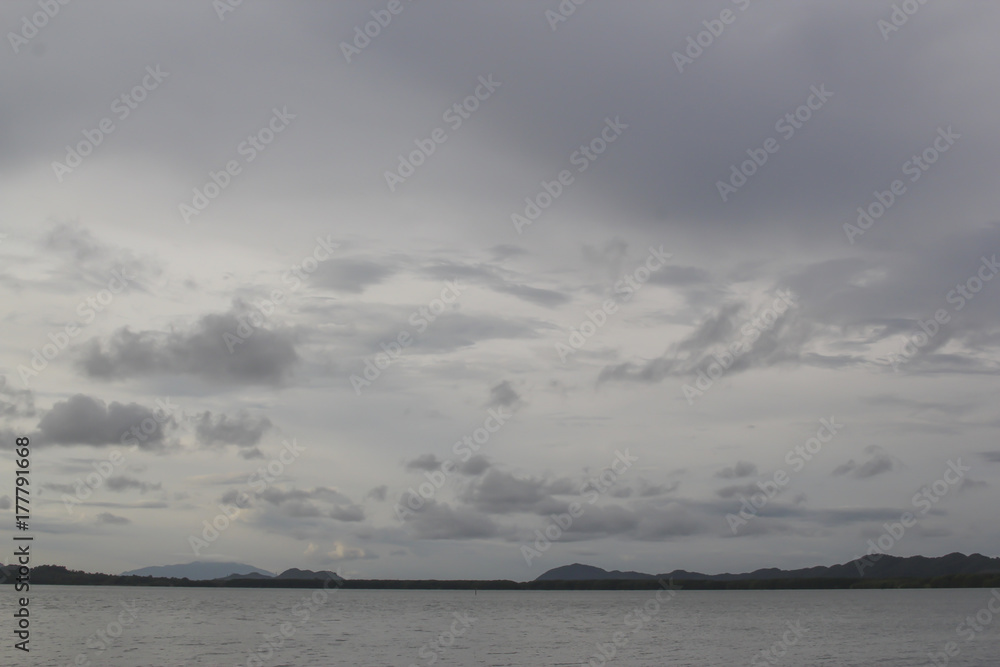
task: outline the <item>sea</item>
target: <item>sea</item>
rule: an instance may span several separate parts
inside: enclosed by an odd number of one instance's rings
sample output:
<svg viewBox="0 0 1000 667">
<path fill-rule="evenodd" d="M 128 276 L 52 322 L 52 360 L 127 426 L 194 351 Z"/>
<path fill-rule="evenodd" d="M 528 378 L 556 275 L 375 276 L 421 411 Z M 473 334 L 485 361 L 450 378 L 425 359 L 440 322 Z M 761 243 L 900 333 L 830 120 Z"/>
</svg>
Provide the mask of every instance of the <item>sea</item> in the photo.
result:
<svg viewBox="0 0 1000 667">
<path fill-rule="evenodd" d="M 11 587 L 0 588 L 0 663 L 4 666 L 115 666 L 140 667 L 197 665 L 254 667 L 331 666 L 614 666 L 621 667 L 772 665 L 873 666 L 917 665 L 997 667 L 1000 663 L 1000 589 L 804 590 L 748 591 L 570 591 L 270 589 L 60 586 L 31 586 L 28 653 L 14 648 L 16 596 Z"/>
</svg>

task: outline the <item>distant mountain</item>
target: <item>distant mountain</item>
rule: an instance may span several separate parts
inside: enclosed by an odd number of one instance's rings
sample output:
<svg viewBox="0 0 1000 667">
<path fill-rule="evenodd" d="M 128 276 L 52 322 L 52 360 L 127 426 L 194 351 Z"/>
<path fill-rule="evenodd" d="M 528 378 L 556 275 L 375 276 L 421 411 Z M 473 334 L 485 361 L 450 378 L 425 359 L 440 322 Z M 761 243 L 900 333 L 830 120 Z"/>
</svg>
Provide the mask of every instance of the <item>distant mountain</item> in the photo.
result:
<svg viewBox="0 0 1000 667">
<path fill-rule="evenodd" d="M 822 578 L 869 578 L 873 579 L 924 578 L 949 575 L 1000 573 L 1000 558 L 990 558 L 977 553 L 969 555 L 952 553 L 944 556 L 931 558 L 922 556 L 904 557 L 885 555 L 878 559 L 858 564 L 854 561 L 831 566 L 820 566 L 791 570 L 768 568 L 740 574 L 707 574 L 682 570 L 656 575 L 634 572 L 607 571 L 593 566 L 576 564 L 554 568 L 540 575 L 535 581 L 568 581 L 630 579 L 637 580 L 661 578 L 665 579 L 723 581 Z"/>
<path fill-rule="evenodd" d="M 152 566 L 121 573 L 124 577 L 129 575 L 162 577 L 185 578 L 192 580 L 207 580 L 223 578 L 233 574 L 242 574 L 259 573 L 273 578 L 274 573 L 246 564 L 230 562 L 226 563 L 196 561 L 191 563 L 165 566 Z"/>
<path fill-rule="evenodd" d="M 296 579 L 319 580 L 324 580 L 331 579 L 335 581 L 344 581 L 341 577 L 334 572 L 326 571 L 320 571 L 316 572 L 309 570 L 303 570 L 296 568 L 291 568 L 275 576 L 278 579 Z"/>
<path fill-rule="evenodd" d="M 273 579 L 273 577 L 257 572 L 252 572 L 244 574 L 231 574 L 224 577 L 219 577 L 212 580 L 213 581 L 248 580 L 246 579 L 267 580 Z"/>
<path fill-rule="evenodd" d="M 654 575 L 635 572 L 607 571 L 597 567 L 575 563 L 571 565 L 558 567 L 550 570 L 537 577 L 534 581 L 569 581 L 592 580 L 633 579 L 655 579 Z"/>
</svg>

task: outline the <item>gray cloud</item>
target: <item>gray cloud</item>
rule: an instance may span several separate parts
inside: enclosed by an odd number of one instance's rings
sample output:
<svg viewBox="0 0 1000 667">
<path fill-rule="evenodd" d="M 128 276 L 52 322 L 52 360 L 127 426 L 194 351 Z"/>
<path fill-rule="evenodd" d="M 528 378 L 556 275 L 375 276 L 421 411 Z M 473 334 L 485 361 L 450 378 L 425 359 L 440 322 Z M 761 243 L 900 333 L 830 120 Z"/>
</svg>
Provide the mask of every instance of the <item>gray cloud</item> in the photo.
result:
<svg viewBox="0 0 1000 667">
<path fill-rule="evenodd" d="M 495 407 L 500 406 L 514 408 L 521 404 L 521 396 L 514 390 L 509 381 L 505 380 L 490 388 L 490 397 L 487 405 Z"/>
<path fill-rule="evenodd" d="M 475 476 L 481 475 L 491 467 L 491 464 L 487 458 L 479 454 L 471 456 L 467 461 L 459 463 L 458 467 L 458 471 L 464 475 Z"/>
<path fill-rule="evenodd" d="M 523 320 L 519 321 L 491 315 L 469 315 L 462 313 L 445 313 L 436 319 L 413 343 L 413 349 L 417 351 L 441 353 L 471 346 L 480 342 L 497 339 L 527 339 L 536 337 L 540 323 Z"/>
<path fill-rule="evenodd" d="M 331 512 L 330 516 L 338 521 L 351 522 L 359 522 L 365 520 L 365 513 L 362 507 L 355 505 L 344 507 L 337 507 Z"/>
<path fill-rule="evenodd" d="M 160 450 L 165 446 L 165 428 L 173 424 L 160 412 L 135 403 L 124 404 L 116 402 L 106 404 L 101 400 L 81 394 L 77 394 L 66 400 L 58 402 L 42 416 L 38 424 L 38 431 L 31 439 L 42 445 L 70 445 L 79 444 L 101 446 L 138 443 L 139 449 Z"/>
<path fill-rule="evenodd" d="M 299 358 L 295 348 L 295 335 L 289 330 L 256 328 L 250 337 L 234 345 L 232 353 L 228 348 L 224 335 L 236 336 L 240 325 L 239 316 L 233 312 L 221 315 L 206 315 L 188 329 L 168 332 L 148 331 L 134 332 L 124 326 L 104 341 L 93 339 L 84 345 L 79 361 L 79 368 L 89 378 L 110 380 L 162 375 L 190 375 L 212 383 L 247 385 L 279 385 L 289 377 Z"/>
<path fill-rule="evenodd" d="M 499 526 L 486 514 L 465 508 L 454 508 L 446 503 L 441 503 L 431 500 L 418 513 L 406 516 L 406 524 L 416 538 L 436 540 L 441 539 L 461 539 L 493 537 L 499 533 Z"/>
<path fill-rule="evenodd" d="M 205 445 L 226 444 L 234 444 L 240 447 L 252 447 L 258 444 L 264 433 L 272 427 L 271 421 L 265 417 L 254 417 L 246 412 L 239 412 L 233 418 L 224 414 L 213 415 L 209 410 L 194 417 L 197 438 Z"/>
<path fill-rule="evenodd" d="M 6 376 L 0 376 L 0 418 L 31 417 L 35 416 L 34 396 L 33 392 L 27 389 L 20 390 L 8 385 Z"/>
<path fill-rule="evenodd" d="M 439 469 L 442 463 L 434 454 L 429 453 L 421 455 L 414 459 L 406 463 L 405 468 L 408 470 L 434 471 Z"/>
<path fill-rule="evenodd" d="M 858 479 L 865 479 L 891 471 L 899 467 L 898 461 L 871 445 L 865 450 L 872 455 L 867 461 L 859 464 L 852 459 L 834 469 L 833 475 L 844 475 L 848 474 Z"/>
<path fill-rule="evenodd" d="M 533 286 L 518 282 L 512 273 L 490 264 L 466 264 L 444 261 L 439 261 L 423 269 L 424 274 L 436 280 L 460 279 L 467 282 L 483 285 L 501 294 L 507 294 L 533 304 L 551 308 L 567 303 L 571 299 L 568 295 L 558 291 Z M 509 249 L 500 253 L 507 257 L 520 254 Z"/>
<path fill-rule="evenodd" d="M 552 498 L 544 480 L 530 478 L 526 479 L 518 479 L 511 474 L 492 468 L 482 477 L 475 480 L 464 492 L 462 497 L 463 501 L 473 506 L 476 510 L 490 514 L 495 513 L 501 514 L 515 512 L 535 511 L 540 504 Z"/>
<path fill-rule="evenodd" d="M 726 479 L 733 479 L 756 475 L 758 471 L 756 465 L 751 462 L 743 461 L 738 461 L 735 465 L 724 468 L 716 472 L 714 476 Z"/>
<path fill-rule="evenodd" d="M 152 483 L 144 482 L 132 477 L 123 475 L 119 476 L 114 476 L 110 477 L 105 480 L 105 485 L 110 491 L 121 492 L 131 490 L 137 490 L 143 494 L 149 491 L 155 490 L 159 490 L 163 487 L 161 483 Z"/>
<path fill-rule="evenodd" d="M 334 258 L 321 263 L 312 276 L 312 280 L 316 285 L 339 291 L 358 294 L 362 292 L 369 286 L 381 283 L 388 277 L 396 273 L 394 268 L 371 260 L 353 259 L 338 259 Z"/>
</svg>

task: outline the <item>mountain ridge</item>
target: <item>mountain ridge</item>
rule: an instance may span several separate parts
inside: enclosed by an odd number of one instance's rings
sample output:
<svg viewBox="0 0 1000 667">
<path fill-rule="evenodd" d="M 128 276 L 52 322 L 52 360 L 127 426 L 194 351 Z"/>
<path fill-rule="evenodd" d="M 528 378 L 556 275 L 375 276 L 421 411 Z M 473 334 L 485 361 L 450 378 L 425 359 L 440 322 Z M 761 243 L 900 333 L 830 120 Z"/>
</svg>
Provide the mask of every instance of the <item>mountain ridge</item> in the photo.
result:
<svg viewBox="0 0 1000 667">
<path fill-rule="evenodd" d="M 1000 557 L 991 558 L 977 553 L 967 555 L 957 552 L 937 557 L 914 556 L 906 557 L 884 555 L 867 557 L 831 566 L 817 566 L 787 570 L 776 568 L 764 568 L 738 574 L 724 573 L 712 575 L 681 570 L 656 575 L 637 572 L 608 571 L 595 566 L 578 563 L 553 568 L 539 575 L 534 581 L 587 581 L 628 579 L 637 580 L 660 579 L 722 581 L 820 578 L 876 578 L 881 579 L 904 578 L 925 578 L 946 575 L 979 574 L 1000 573 Z"/>
<path fill-rule="evenodd" d="M 190 563 L 158 566 L 150 566 L 121 573 L 121 576 L 145 576 L 179 578 L 187 578 L 191 580 L 208 580 L 222 578 L 235 574 L 242 575 L 254 573 L 275 577 L 275 573 L 243 563 L 229 562 L 214 562 L 194 561 Z"/>
<path fill-rule="evenodd" d="M 219 580 L 226 581 L 247 579 L 266 580 L 343 580 L 336 573 L 325 570 L 320 571 L 304 570 L 297 568 L 290 568 L 277 574 L 243 563 L 227 562 L 223 563 L 195 561 L 190 563 L 165 566 L 152 566 L 124 572 L 119 576 L 147 576 L 182 579 L 186 578 L 193 581 L 212 581 Z"/>
</svg>

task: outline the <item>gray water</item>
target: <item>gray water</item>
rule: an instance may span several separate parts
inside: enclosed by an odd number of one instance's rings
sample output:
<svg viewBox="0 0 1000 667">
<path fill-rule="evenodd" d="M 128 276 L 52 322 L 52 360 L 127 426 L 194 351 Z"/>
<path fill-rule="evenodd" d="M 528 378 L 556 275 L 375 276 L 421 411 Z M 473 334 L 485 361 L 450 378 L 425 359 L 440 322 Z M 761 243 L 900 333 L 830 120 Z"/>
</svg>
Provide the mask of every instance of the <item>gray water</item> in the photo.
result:
<svg viewBox="0 0 1000 667">
<path fill-rule="evenodd" d="M 1000 665 L 1000 621 L 988 608 L 991 589 L 769 591 L 661 591 L 657 600 L 655 591 L 485 591 L 307 590 L 32 586 L 30 593 L 30 654 L 12 649 L 14 591 L 0 588 L 0 665 L 101 665 L 139 667 L 166 665 L 317 666 L 438 666 L 461 665 L 520 666 L 605 664 L 596 645 L 604 643 L 615 656 L 606 664 L 624 667 L 675 665 L 709 666 L 758 665 L 931 665 L 928 653 L 941 654 L 937 664 L 977 666 Z M 979 614 L 978 630 L 960 623 Z M 943 655 L 947 642 L 954 642 L 954 658 Z M 767 657 L 760 653 L 771 646 L 776 650 Z M 1000 611 L 999 590 L 992 606 Z"/>
</svg>

